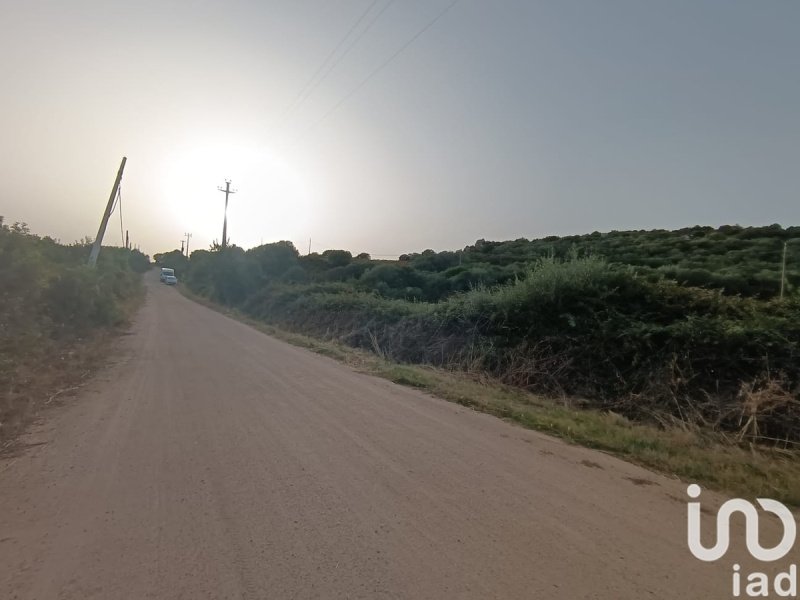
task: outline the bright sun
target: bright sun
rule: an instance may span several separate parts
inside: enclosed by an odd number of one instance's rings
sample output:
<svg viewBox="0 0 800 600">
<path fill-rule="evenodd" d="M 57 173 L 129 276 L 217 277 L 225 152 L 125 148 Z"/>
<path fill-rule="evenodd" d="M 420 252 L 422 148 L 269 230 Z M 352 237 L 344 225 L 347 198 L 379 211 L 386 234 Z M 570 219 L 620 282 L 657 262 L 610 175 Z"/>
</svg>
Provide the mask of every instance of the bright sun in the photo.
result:
<svg viewBox="0 0 800 600">
<path fill-rule="evenodd" d="M 238 191 L 230 197 L 228 209 L 228 236 L 231 242 L 240 246 L 249 247 L 276 240 L 303 240 L 309 236 L 309 201 L 306 186 L 297 174 L 290 166 L 273 155 L 268 149 L 241 145 L 204 144 L 188 147 L 174 153 L 168 162 L 164 178 L 166 201 L 171 217 L 181 230 L 180 234 L 191 231 L 196 242 L 195 247 L 205 246 L 212 240 L 220 241 L 225 195 L 216 189 L 225 186 L 225 178 L 232 181 L 231 188 Z"/>
</svg>

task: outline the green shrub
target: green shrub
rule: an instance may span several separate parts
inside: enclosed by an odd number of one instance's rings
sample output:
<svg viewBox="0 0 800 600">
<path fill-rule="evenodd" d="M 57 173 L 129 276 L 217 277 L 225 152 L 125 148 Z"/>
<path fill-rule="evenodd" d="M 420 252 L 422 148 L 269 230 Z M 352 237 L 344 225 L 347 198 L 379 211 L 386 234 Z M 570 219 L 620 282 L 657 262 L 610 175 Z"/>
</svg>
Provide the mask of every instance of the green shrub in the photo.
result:
<svg viewBox="0 0 800 600">
<path fill-rule="evenodd" d="M 63 245 L 51 239 L 32 235 L 24 224 L 5 225 L 0 216 L 0 439 L 21 424 L 38 397 L 32 390 L 32 386 L 46 387 L 49 374 L 71 364 L 68 357 L 86 352 L 97 333 L 121 322 L 129 309 L 143 293 L 140 272 L 149 268 L 149 259 L 141 253 L 120 248 L 103 248 L 96 269 L 86 266 L 90 248 L 87 243 Z M 38 379 L 32 380 L 28 374 L 35 366 Z"/>
</svg>

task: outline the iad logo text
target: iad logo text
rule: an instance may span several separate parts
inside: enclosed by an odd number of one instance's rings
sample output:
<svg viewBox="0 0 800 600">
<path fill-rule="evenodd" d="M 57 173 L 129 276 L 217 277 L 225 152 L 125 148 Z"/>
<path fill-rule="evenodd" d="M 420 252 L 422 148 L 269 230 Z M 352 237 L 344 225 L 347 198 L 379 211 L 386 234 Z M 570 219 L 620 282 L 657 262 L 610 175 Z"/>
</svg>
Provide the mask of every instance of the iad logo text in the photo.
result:
<svg viewBox="0 0 800 600">
<path fill-rule="evenodd" d="M 793 549 L 796 539 L 796 523 L 792 513 L 786 506 L 775 500 L 759 498 L 756 501 L 763 510 L 777 516 L 783 527 L 783 535 L 781 541 L 771 549 L 761 546 L 759 534 L 759 513 L 755 505 L 743 499 L 732 499 L 725 502 L 718 511 L 716 519 L 716 543 L 710 547 L 704 546 L 701 540 L 701 503 L 697 501 L 688 501 L 687 536 L 688 545 L 692 554 L 700 560 L 708 562 L 719 560 L 727 553 L 730 543 L 730 524 L 732 515 L 739 513 L 743 515 L 745 520 L 745 540 L 748 551 L 757 561 L 772 562 L 784 558 Z M 777 574 L 772 581 L 767 574 L 759 572 L 750 573 L 743 581 L 740 565 L 733 564 L 732 591 L 734 597 L 741 597 L 743 582 L 745 595 L 749 597 L 769 597 L 772 591 L 776 597 L 797 597 L 797 565 L 790 565 L 788 571 Z M 694 484 L 687 487 L 687 495 L 694 500 L 699 500 L 701 489 L 698 485 Z"/>
</svg>

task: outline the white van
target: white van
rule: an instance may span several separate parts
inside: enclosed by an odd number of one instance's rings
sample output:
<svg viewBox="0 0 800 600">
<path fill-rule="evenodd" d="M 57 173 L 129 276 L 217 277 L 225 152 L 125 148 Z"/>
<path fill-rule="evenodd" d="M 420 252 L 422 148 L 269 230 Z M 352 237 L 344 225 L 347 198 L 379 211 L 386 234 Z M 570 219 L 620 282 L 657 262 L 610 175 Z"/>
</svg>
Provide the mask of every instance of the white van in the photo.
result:
<svg viewBox="0 0 800 600">
<path fill-rule="evenodd" d="M 174 269 L 170 268 L 161 268 L 160 279 L 161 282 L 165 282 L 167 277 L 175 278 L 174 272 Z"/>
</svg>

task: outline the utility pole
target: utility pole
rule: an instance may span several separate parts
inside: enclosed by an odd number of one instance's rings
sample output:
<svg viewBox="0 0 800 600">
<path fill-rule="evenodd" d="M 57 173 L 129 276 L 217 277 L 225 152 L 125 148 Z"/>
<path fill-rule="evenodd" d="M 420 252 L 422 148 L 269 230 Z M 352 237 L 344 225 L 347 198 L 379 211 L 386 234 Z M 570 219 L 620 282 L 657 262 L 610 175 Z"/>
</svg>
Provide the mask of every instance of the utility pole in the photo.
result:
<svg viewBox="0 0 800 600">
<path fill-rule="evenodd" d="M 184 248 L 185 240 L 183 239 L 181 239 L 181 254 L 184 255 Z"/>
<path fill-rule="evenodd" d="M 188 258 L 190 253 L 189 250 L 189 243 L 192 236 L 192 234 L 191 233 L 187 233 L 185 234 L 186 238 L 186 257 Z"/>
<path fill-rule="evenodd" d="M 230 187 L 231 181 L 226 179 L 225 182 L 225 189 L 218 185 L 218 190 L 225 193 L 225 209 L 223 225 L 222 241 L 221 246 L 224 250 L 227 246 L 227 211 L 229 196 L 231 194 L 236 193 L 236 190 L 231 190 Z"/>
<path fill-rule="evenodd" d="M 129 236 L 129 232 L 130 231 L 126 230 L 125 237 L 125 247 L 127 250 L 131 250 Z"/>
<path fill-rule="evenodd" d="M 312 240 L 311 236 L 309 239 L 308 254 L 309 255 L 311 254 Z"/>
<path fill-rule="evenodd" d="M 117 195 L 127 158 L 123 157 L 106 207 L 98 231 L 97 235 L 92 246 L 88 262 L 88 266 L 95 266 L 98 258 L 103 238 L 106 230 L 107 224 L 113 208 L 114 201 Z"/>
</svg>

